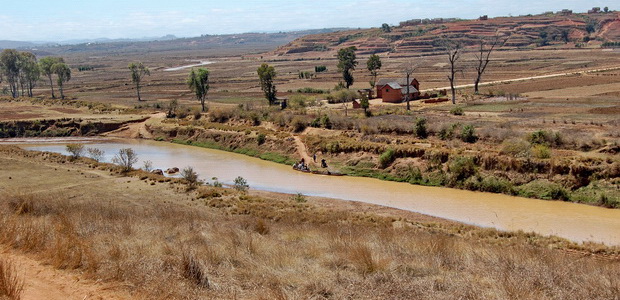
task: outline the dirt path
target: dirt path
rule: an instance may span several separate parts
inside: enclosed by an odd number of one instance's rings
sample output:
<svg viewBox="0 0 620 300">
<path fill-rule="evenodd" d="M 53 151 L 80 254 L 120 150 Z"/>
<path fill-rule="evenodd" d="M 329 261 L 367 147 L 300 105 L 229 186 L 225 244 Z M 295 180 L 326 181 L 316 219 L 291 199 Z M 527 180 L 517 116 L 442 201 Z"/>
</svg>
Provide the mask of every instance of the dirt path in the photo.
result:
<svg viewBox="0 0 620 300">
<path fill-rule="evenodd" d="M 68 271 L 58 270 L 49 265 L 45 265 L 25 255 L 15 253 L 6 249 L 0 251 L 0 255 L 3 259 L 11 261 L 16 267 L 18 275 L 24 282 L 24 287 L 21 300 L 53 300 L 57 299 L 68 300 L 117 299 L 133 299 L 130 295 L 120 291 L 118 287 L 89 280 L 84 279 L 79 276 Z"/>
<path fill-rule="evenodd" d="M 298 154 L 299 154 L 300 158 L 302 158 L 309 164 L 313 164 L 313 160 L 312 156 L 310 156 L 305 145 L 299 136 L 294 135 L 293 137 L 294 139 Z"/>
<path fill-rule="evenodd" d="M 620 67 L 610 67 L 612 68 L 595 69 L 579 71 L 563 73 L 544 75 L 526 77 L 495 81 L 487 82 L 483 82 L 479 84 L 480 87 L 485 86 L 522 81 L 559 77 L 574 75 L 599 72 L 607 71 L 620 70 Z M 465 88 L 474 87 L 474 84 L 467 84 L 463 85 L 459 85 L 455 86 L 455 89 L 460 89 Z M 429 92 L 433 90 L 448 90 L 451 88 L 449 87 L 443 87 L 424 90 L 421 92 Z"/>
<path fill-rule="evenodd" d="M 152 119 L 161 119 L 165 118 L 165 113 L 156 113 L 151 115 L 148 119 L 142 122 L 134 123 L 129 123 L 118 129 L 113 131 L 102 134 L 104 136 L 116 137 L 125 138 L 139 138 L 152 139 L 153 136 L 146 126 L 147 122 Z"/>
</svg>

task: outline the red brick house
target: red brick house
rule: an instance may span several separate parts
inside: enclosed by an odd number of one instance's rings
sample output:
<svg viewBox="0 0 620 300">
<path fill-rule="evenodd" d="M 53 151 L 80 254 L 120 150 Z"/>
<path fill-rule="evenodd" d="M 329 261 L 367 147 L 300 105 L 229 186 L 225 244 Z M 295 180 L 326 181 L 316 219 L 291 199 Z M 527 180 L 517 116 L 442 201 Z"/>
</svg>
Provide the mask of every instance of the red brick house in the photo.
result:
<svg viewBox="0 0 620 300">
<path fill-rule="evenodd" d="M 414 78 L 407 82 L 406 78 L 396 79 L 388 79 L 380 79 L 375 87 L 377 92 L 377 97 L 382 99 L 383 102 L 395 103 L 399 103 L 404 101 L 407 99 L 405 97 L 407 93 L 407 85 L 409 85 L 409 99 L 412 100 L 418 99 L 420 95 L 419 88 L 419 82 Z"/>
</svg>

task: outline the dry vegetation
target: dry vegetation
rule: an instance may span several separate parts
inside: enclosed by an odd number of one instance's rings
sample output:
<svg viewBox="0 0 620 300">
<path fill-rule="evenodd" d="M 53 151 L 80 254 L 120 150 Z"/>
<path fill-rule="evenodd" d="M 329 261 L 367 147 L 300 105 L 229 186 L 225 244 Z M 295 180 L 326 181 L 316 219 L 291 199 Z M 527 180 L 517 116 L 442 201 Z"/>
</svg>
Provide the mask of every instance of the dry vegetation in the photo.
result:
<svg viewBox="0 0 620 300">
<path fill-rule="evenodd" d="M 109 172 L 109 166 L 84 159 L 69 163 L 71 159 L 51 154 L 39 154 L 3 147 L 2 163 L 12 178 L 2 177 L 1 183 L 16 182 L 12 187 L 2 189 L 0 208 L 1 244 L 33 255 L 57 268 L 75 270 L 84 276 L 109 282 L 119 282 L 137 298 L 157 299 L 220 298 L 282 299 L 291 298 L 338 299 L 347 298 L 508 299 L 614 299 L 620 295 L 620 263 L 617 258 L 594 253 L 618 253 L 618 249 L 587 245 L 578 246 L 565 241 L 521 233 L 505 233 L 450 223 L 426 223 L 387 214 L 380 215 L 344 210 L 325 209 L 312 199 L 307 203 L 284 196 L 265 197 L 212 187 L 201 187 L 190 193 L 180 183 L 168 183 L 155 177 L 123 177 Z M 31 187 L 27 194 L 22 190 L 25 186 Z"/>
<path fill-rule="evenodd" d="M 5 258 L 0 258 L 0 299 L 16 300 L 20 299 L 24 284 L 23 280 L 19 275 L 17 269 L 13 263 L 9 260 L 3 259 Z"/>
</svg>

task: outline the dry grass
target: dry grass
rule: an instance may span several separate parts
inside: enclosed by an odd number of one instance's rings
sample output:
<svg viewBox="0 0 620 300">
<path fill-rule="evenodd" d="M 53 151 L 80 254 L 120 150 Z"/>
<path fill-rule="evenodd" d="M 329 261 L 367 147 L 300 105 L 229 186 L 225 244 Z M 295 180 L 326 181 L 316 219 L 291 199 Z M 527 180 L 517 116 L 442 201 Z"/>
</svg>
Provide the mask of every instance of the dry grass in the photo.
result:
<svg viewBox="0 0 620 300">
<path fill-rule="evenodd" d="M 0 257 L 0 299 L 17 300 L 21 299 L 21 295 L 23 290 L 24 283 L 17 273 L 17 270 L 13 263 Z"/>
<path fill-rule="evenodd" d="M 221 298 L 286 299 L 292 298 L 333 299 L 349 298 L 504 299 L 613 299 L 620 295 L 620 263 L 616 261 L 602 261 L 519 243 L 509 247 L 497 245 L 474 238 L 470 239 L 406 227 L 398 229 L 375 222 L 360 220 L 359 216 L 317 211 L 310 206 L 276 202 L 278 206 L 293 206 L 307 221 L 300 223 L 291 218 L 283 218 L 278 222 L 257 216 L 264 214 L 265 206 L 245 206 L 245 211 L 230 215 L 225 208 L 209 209 L 205 206 L 186 207 L 182 202 L 165 205 L 128 207 L 117 197 L 110 202 L 99 199 L 68 199 L 58 194 L 47 196 L 27 196 L 30 208 L 27 213 L 3 204 L 0 220 L 3 242 L 21 251 L 37 253 L 45 260 L 59 268 L 77 268 L 89 277 L 127 283 L 135 291 L 149 299 L 179 299 L 209 297 Z M 2 204 L 14 199 L 15 195 L 3 195 Z M 323 214 L 318 223 L 312 220 L 313 214 Z"/>
<path fill-rule="evenodd" d="M 7 178 L 0 178 L 0 182 L 12 184 L 12 189 L 0 192 L 0 243 L 22 252 L 29 253 L 58 268 L 78 270 L 83 276 L 107 282 L 118 282 L 136 296 L 148 299 L 238 298 L 243 299 L 500 299 L 612 299 L 620 297 L 620 263 L 618 259 L 551 249 L 555 247 L 566 248 L 565 242 L 522 233 L 505 233 L 465 226 L 419 223 L 396 217 L 322 208 L 310 201 L 301 204 L 286 197 L 270 199 L 253 195 L 244 195 L 229 189 L 202 187 L 188 194 L 181 183 L 150 183 L 135 179 L 120 177 L 76 163 L 55 163 L 41 155 L 16 151 L 6 154 L 14 159 L 0 158 L 3 165 L 20 182 L 9 182 Z M 60 185 L 50 174 L 60 174 L 64 182 L 82 182 L 79 188 L 64 187 L 51 192 L 49 186 Z M 68 167 L 78 170 L 60 172 L 55 169 Z M 32 191 L 26 194 L 16 191 L 27 187 Z M 601 248 L 602 252 L 618 251 L 611 248 Z"/>
</svg>

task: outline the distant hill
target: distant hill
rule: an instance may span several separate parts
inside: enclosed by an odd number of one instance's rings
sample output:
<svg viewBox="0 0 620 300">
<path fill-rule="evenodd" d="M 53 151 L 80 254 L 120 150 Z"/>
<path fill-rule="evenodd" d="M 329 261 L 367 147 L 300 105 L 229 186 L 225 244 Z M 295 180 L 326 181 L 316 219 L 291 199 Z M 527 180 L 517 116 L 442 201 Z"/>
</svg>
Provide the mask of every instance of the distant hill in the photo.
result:
<svg viewBox="0 0 620 300">
<path fill-rule="evenodd" d="M 34 47 L 36 46 L 36 44 L 31 42 L 14 41 L 6 40 L 0 40 L 0 49 L 15 48 Z"/>
<path fill-rule="evenodd" d="M 305 35 L 327 33 L 344 30 L 347 28 L 331 28 L 323 29 L 270 33 L 250 33 L 219 35 L 206 35 L 190 38 L 176 38 L 172 36 L 167 36 L 153 40 L 138 40 L 124 39 L 116 40 L 100 39 L 84 41 L 73 41 L 78 43 L 63 44 L 59 43 L 52 45 L 41 45 L 25 42 L 15 42 L 6 48 L 18 48 L 34 50 L 37 54 L 46 55 L 52 54 L 57 55 L 82 53 L 87 54 L 99 53 L 120 54 L 126 54 L 150 52 L 198 50 L 225 50 L 227 54 L 233 55 L 251 52 L 256 53 L 271 51 L 277 47 L 288 43 Z"/>
<path fill-rule="evenodd" d="M 620 40 L 620 13 L 616 12 L 603 13 L 575 14 L 566 11 L 565 13 L 552 13 L 530 16 L 486 18 L 475 20 L 440 19 L 409 20 L 391 28 L 389 32 L 381 28 L 353 30 L 319 34 L 305 36 L 277 49 L 274 53 L 280 55 L 320 51 L 334 51 L 342 47 L 357 46 L 359 54 L 367 54 L 385 52 L 399 53 L 404 52 L 430 52 L 440 50 L 444 38 L 459 41 L 466 46 L 475 46 L 482 37 L 492 37 L 497 33 L 507 39 L 504 48 L 510 48 L 563 47 L 567 45 L 573 47 L 599 46 L 604 42 L 616 42 Z"/>
</svg>

